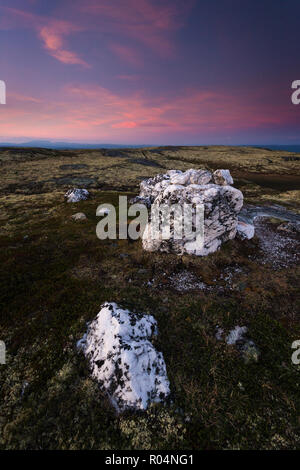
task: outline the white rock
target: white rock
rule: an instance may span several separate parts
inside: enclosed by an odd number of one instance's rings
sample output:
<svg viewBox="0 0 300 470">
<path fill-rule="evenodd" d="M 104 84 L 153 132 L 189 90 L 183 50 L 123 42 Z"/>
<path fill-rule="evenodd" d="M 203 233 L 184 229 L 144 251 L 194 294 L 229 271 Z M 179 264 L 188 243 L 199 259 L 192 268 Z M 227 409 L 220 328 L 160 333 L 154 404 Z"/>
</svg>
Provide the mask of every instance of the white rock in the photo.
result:
<svg viewBox="0 0 300 470">
<path fill-rule="evenodd" d="M 256 345 L 253 340 L 250 339 L 245 336 L 247 334 L 248 330 L 246 326 L 241 327 L 237 326 L 230 331 L 225 340 L 228 345 L 234 345 L 240 353 L 246 364 L 253 362 L 258 362 L 260 355 L 260 350 Z M 218 327 L 217 326 L 216 337 L 217 340 L 223 340 L 224 331 L 222 328 Z"/>
<path fill-rule="evenodd" d="M 171 175 L 170 179 L 170 183 L 176 185 L 184 185 L 188 183 L 189 181 L 190 176 L 188 172 L 186 172 L 184 173 Z"/>
<path fill-rule="evenodd" d="M 215 184 L 222 185 L 232 185 L 233 183 L 233 179 L 231 175 L 229 170 L 221 169 L 217 169 L 213 174 L 213 179 L 215 183 Z"/>
<path fill-rule="evenodd" d="M 171 176 L 177 174 L 182 174 L 182 171 L 180 170 L 169 170 L 166 172 L 166 176 L 167 175 Z"/>
<path fill-rule="evenodd" d="M 254 225 L 246 223 L 243 221 L 239 220 L 237 226 L 237 237 L 238 237 L 243 240 L 247 239 L 251 239 L 254 237 L 255 231 Z"/>
<path fill-rule="evenodd" d="M 171 227 L 169 238 L 163 237 L 161 233 L 156 233 L 154 224 L 150 218 L 143 234 L 143 248 L 148 251 L 160 251 L 181 254 L 186 253 L 201 256 L 205 256 L 219 249 L 222 243 L 236 236 L 238 220 L 237 216 L 243 205 L 243 195 L 239 190 L 229 185 L 218 185 L 211 182 L 211 173 L 205 170 L 189 170 L 183 173 L 175 170 L 164 175 L 159 175 L 152 179 L 145 180 L 141 184 L 141 191 L 138 197 L 140 203 L 144 201 L 155 209 L 165 205 L 170 206 L 177 205 L 181 207 L 182 211 L 185 205 L 202 205 L 204 209 L 204 244 L 199 237 L 191 239 L 184 235 L 179 241 L 174 235 L 174 223 Z M 196 218 L 194 206 L 193 225 L 193 229 L 195 229 Z"/>
<path fill-rule="evenodd" d="M 87 218 L 85 214 L 80 212 L 78 213 L 77 213 L 71 216 L 72 219 L 76 221 L 86 220 Z"/>
<path fill-rule="evenodd" d="M 104 303 L 96 318 L 89 324 L 87 332 L 77 345 L 88 359 L 92 375 L 107 393 L 116 409 L 120 411 L 130 408 L 144 410 L 150 403 L 163 401 L 170 392 L 164 359 L 161 352 L 157 352 L 151 342 L 151 337 L 157 334 L 157 324 L 153 316 L 135 314 L 119 307 L 114 303 Z"/>
<path fill-rule="evenodd" d="M 164 197 L 168 196 L 169 194 L 184 190 L 186 188 L 182 185 L 178 184 L 170 184 L 164 189 L 163 193 Z"/>
<path fill-rule="evenodd" d="M 212 173 L 206 170 L 200 170 L 190 169 L 184 172 L 178 172 L 178 170 L 169 171 L 167 174 L 170 175 L 170 183 L 177 185 L 183 185 L 196 184 L 201 185 L 209 183 L 212 178 Z"/>
<path fill-rule="evenodd" d="M 212 181 L 212 173 L 206 170 L 189 170 L 190 172 L 190 182 L 191 184 L 195 184 L 202 185 L 207 184 Z"/>
<path fill-rule="evenodd" d="M 85 200 L 89 198 L 89 193 L 86 189 L 82 189 L 74 188 L 67 191 L 64 197 L 66 198 L 68 203 L 73 203 L 78 202 L 82 200 Z"/>
<path fill-rule="evenodd" d="M 226 338 L 226 343 L 229 345 L 234 345 L 239 341 L 244 340 L 244 336 L 247 332 L 247 327 L 243 326 L 245 327 L 236 326 L 235 328 L 230 331 L 228 336 Z"/>
</svg>

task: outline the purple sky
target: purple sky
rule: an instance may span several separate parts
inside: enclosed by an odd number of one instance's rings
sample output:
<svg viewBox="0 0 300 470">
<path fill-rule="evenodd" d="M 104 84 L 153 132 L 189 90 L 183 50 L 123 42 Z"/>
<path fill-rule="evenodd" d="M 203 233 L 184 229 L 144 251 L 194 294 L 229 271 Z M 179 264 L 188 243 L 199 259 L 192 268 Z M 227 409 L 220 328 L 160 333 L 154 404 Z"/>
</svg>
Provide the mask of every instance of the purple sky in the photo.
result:
<svg viewBox="0 0 300 470">
<path fill-rule="evenodd" d="M 0 141 L 20 141 L 36 139 L 133 144 L 293 144 L 300 143 L 300 105 L 296 106 L 291 103 L 291 83 L 300 78 L 300 0 L 25 0 L 0 0 L 0 79 L 7 83 L 7 105 L 0 105 Z"/>
</svg>

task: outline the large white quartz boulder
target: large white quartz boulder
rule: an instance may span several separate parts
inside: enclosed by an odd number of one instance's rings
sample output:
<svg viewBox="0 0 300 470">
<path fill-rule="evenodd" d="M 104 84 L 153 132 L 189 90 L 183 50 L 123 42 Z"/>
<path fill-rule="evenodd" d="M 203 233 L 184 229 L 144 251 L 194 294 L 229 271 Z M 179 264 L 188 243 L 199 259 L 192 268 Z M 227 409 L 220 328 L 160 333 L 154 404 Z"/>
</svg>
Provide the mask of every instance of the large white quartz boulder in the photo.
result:
<svg viewBox="0 0 300 470">
<path fill-rule="evenodd" d="M 207 170 L 196 170 L 192 169 L 185 172 L 177 170 L 172 170 L 163 175 L 158 175 L 142 182 L 140 194 L 136 199 L 144 203 L 153 210 L 166 205 L 170 207 L 176 205 L 181 207 L 183 212 L 185 205 L 190 205 L 195 212 L 195 206 L 202 206 L 204 213 L 204 236 L 201 241 L 197 236 L 194 240 L 184 235 L 180 239 L 174 236 L 174 225 L 171 224 L 170 236 L 166 239 L 162 233 L 155 233 L 154 224 L 150 214 L 148 223 L 143 234 L 143 246 L 145 250 L 171 252 L 179 254 L 187 253 L 204 256 L 217 250 L 223 242 L 235 238 L 237 231 L 238 215 L 243 205 L 243 196 L 241 191 L 231 186 L 232 180 L 229 170 L 216 170 L 213 175 Z M 196 217 L 193 212 L 193 230 L 196 223 Z M 217 178 L 221 184 L 216 184 Z"/>
<path fill-rule="evenodd" d="M 151 342 L 151 338 L 157 334 L 157 323 L 153 316 L 149 315 L 134 314 L 128 310 L 120 308 L 116 303 L 104 303 L 96 318 L 89 324 L 87 332 L 77 344 L 88 360 L 92 375 L 107 393 L 116 409 L 120 411 L 130 408 L 144 410 L 152 402 L 159 402 L 164 400 L 170 392 L 165 363 L 162 353 L 157 351 Z"/>
</svg>

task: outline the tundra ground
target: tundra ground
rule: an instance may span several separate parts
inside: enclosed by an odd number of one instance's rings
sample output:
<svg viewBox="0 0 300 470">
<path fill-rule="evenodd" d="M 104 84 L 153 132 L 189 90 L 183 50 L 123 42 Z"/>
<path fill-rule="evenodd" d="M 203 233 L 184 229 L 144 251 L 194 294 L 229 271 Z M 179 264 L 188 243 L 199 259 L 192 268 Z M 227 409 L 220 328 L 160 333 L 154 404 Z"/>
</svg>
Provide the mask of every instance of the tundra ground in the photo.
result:
<svg viewBox="0 0 300 470">
<path fill-rule="evenodd" d="M 300 155 L 261 149 L 237 147 L 172 147 L 143 149 L 62 151 L 39 149 L 0 149 L 1 179 L 0 185 L 1 221 L 1 295 L 0 338 L 6 345 L 6 364 L 0 365 L 0 449 L 295 449 L 300 447 L 299 420 L 299 366 L 292 363 L 292 343 L 300 338 L 299 309 L 299 265 L 296 257 L 284 265 L 277 265 L 264 253 L 264 246 L 259 235 L 249 241 L 233 240 L 224 244 L 220 250 L 204 258 L 144 252 L 140 241 L 118 240 L 100 241 L 96 236 L 96 207 L 102 203 L 118 204 L 118 195 L 137 195 L 139 181 L 169 169 L 208 168 L 229 168 L 239 189 L 243 191 L 246 204 L 278 204 L 297 214 L 300 209 Z M 113 301 L 139 312 L 152 313 L 158 322 L 159 334 L 155 346 L 164 353 L 172 394 L 168 404 L 152 406 L 144 413 L 127 412 L 117 415 L 104 394 L 90 377 L 84 358 L 76 349 L 76 342 L 86 330 L 86 323 L 95 317 L 104 301 Z M 259 362 L 245 363 L 236 348 L 216 339 L 217 327 L 227 332 L 238 325 L 245 326 L 260 351 Z M 72 186 L 88 188 L 93 198 L 74 204 L 66 204 L 63 195 Z M 280 220 L 268 219 L 257 233 L 276 233 Z M 88 220 L 75 222 L 70 217 L 77 212 L 85 212 Z"/>
</svg>

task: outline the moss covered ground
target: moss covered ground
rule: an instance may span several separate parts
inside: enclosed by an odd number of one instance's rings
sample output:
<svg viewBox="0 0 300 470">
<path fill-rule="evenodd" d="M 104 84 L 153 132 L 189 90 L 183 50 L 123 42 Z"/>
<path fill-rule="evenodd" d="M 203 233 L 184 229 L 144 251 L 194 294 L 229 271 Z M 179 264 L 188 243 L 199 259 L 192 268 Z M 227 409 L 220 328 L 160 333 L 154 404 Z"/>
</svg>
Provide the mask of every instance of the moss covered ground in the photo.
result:
<svg viewBox="0 0 300 470">
<path fill-rule="evenodd" d="M 283 160 L 284 153 L 257 149 L 189 148 L 95 151 L 52 151 L 37 149 L 0 150 L 1 169 L 0 202 L 1 206 L 0 337 L 7 344 L 6 364 L 0 364 L 0 449 L 294 449 L 300 447 L 299 422 L 299 367 L 291 362 L 291 343 L 300 338 L 299 311 L 299 265 L 277 270 L 253 257 L 260 249 L 258 239 L 245 242 L 234 240 L 224 244 L 221 250 L 204 258 L 147 253 L 143 251 L 140 241 L 116 240 L 100 241 L 96 236 L 96 207 L 102 203 L 117 204 L 119 194 L 137 194 L 139 181 L 170 168 L 229 167 L 248 203 L 278 203 L 299 212 L 299 162 Z M 159 333 L 155 346 L 164 353 L 172 393 L 168 404 L 151 406 L 146 412 L 116 414 L 104 394 L 90 377 L 84 358 L 76 349 L 76 342 L 86 330 L 86 323 L 95 317 L 103 301 L 113 301 L 138 311 L 153 314 L 158 321 Z M 238 325 L 246 325 L 261 353 L 258 362 L 245 363 L 236 348 L 216 339 L 216 325 L 227 331 Z M 178 291 L 168 280 L 173 275 L 188 271 L 211 288 Z M 66 204 L 63 197 L 65 190 L 73 186 L 89 188 L 93 198 L 76 204 Z M 232 288 L 213 288 L 224 271 L 239 266 Z M 84 212 L 88 219 L 84 222 L 74 222 L 70 216 L 77 212 Z M 258 181 L 256 174 L 266 175 L 264 182 Z"/>
</svg>

